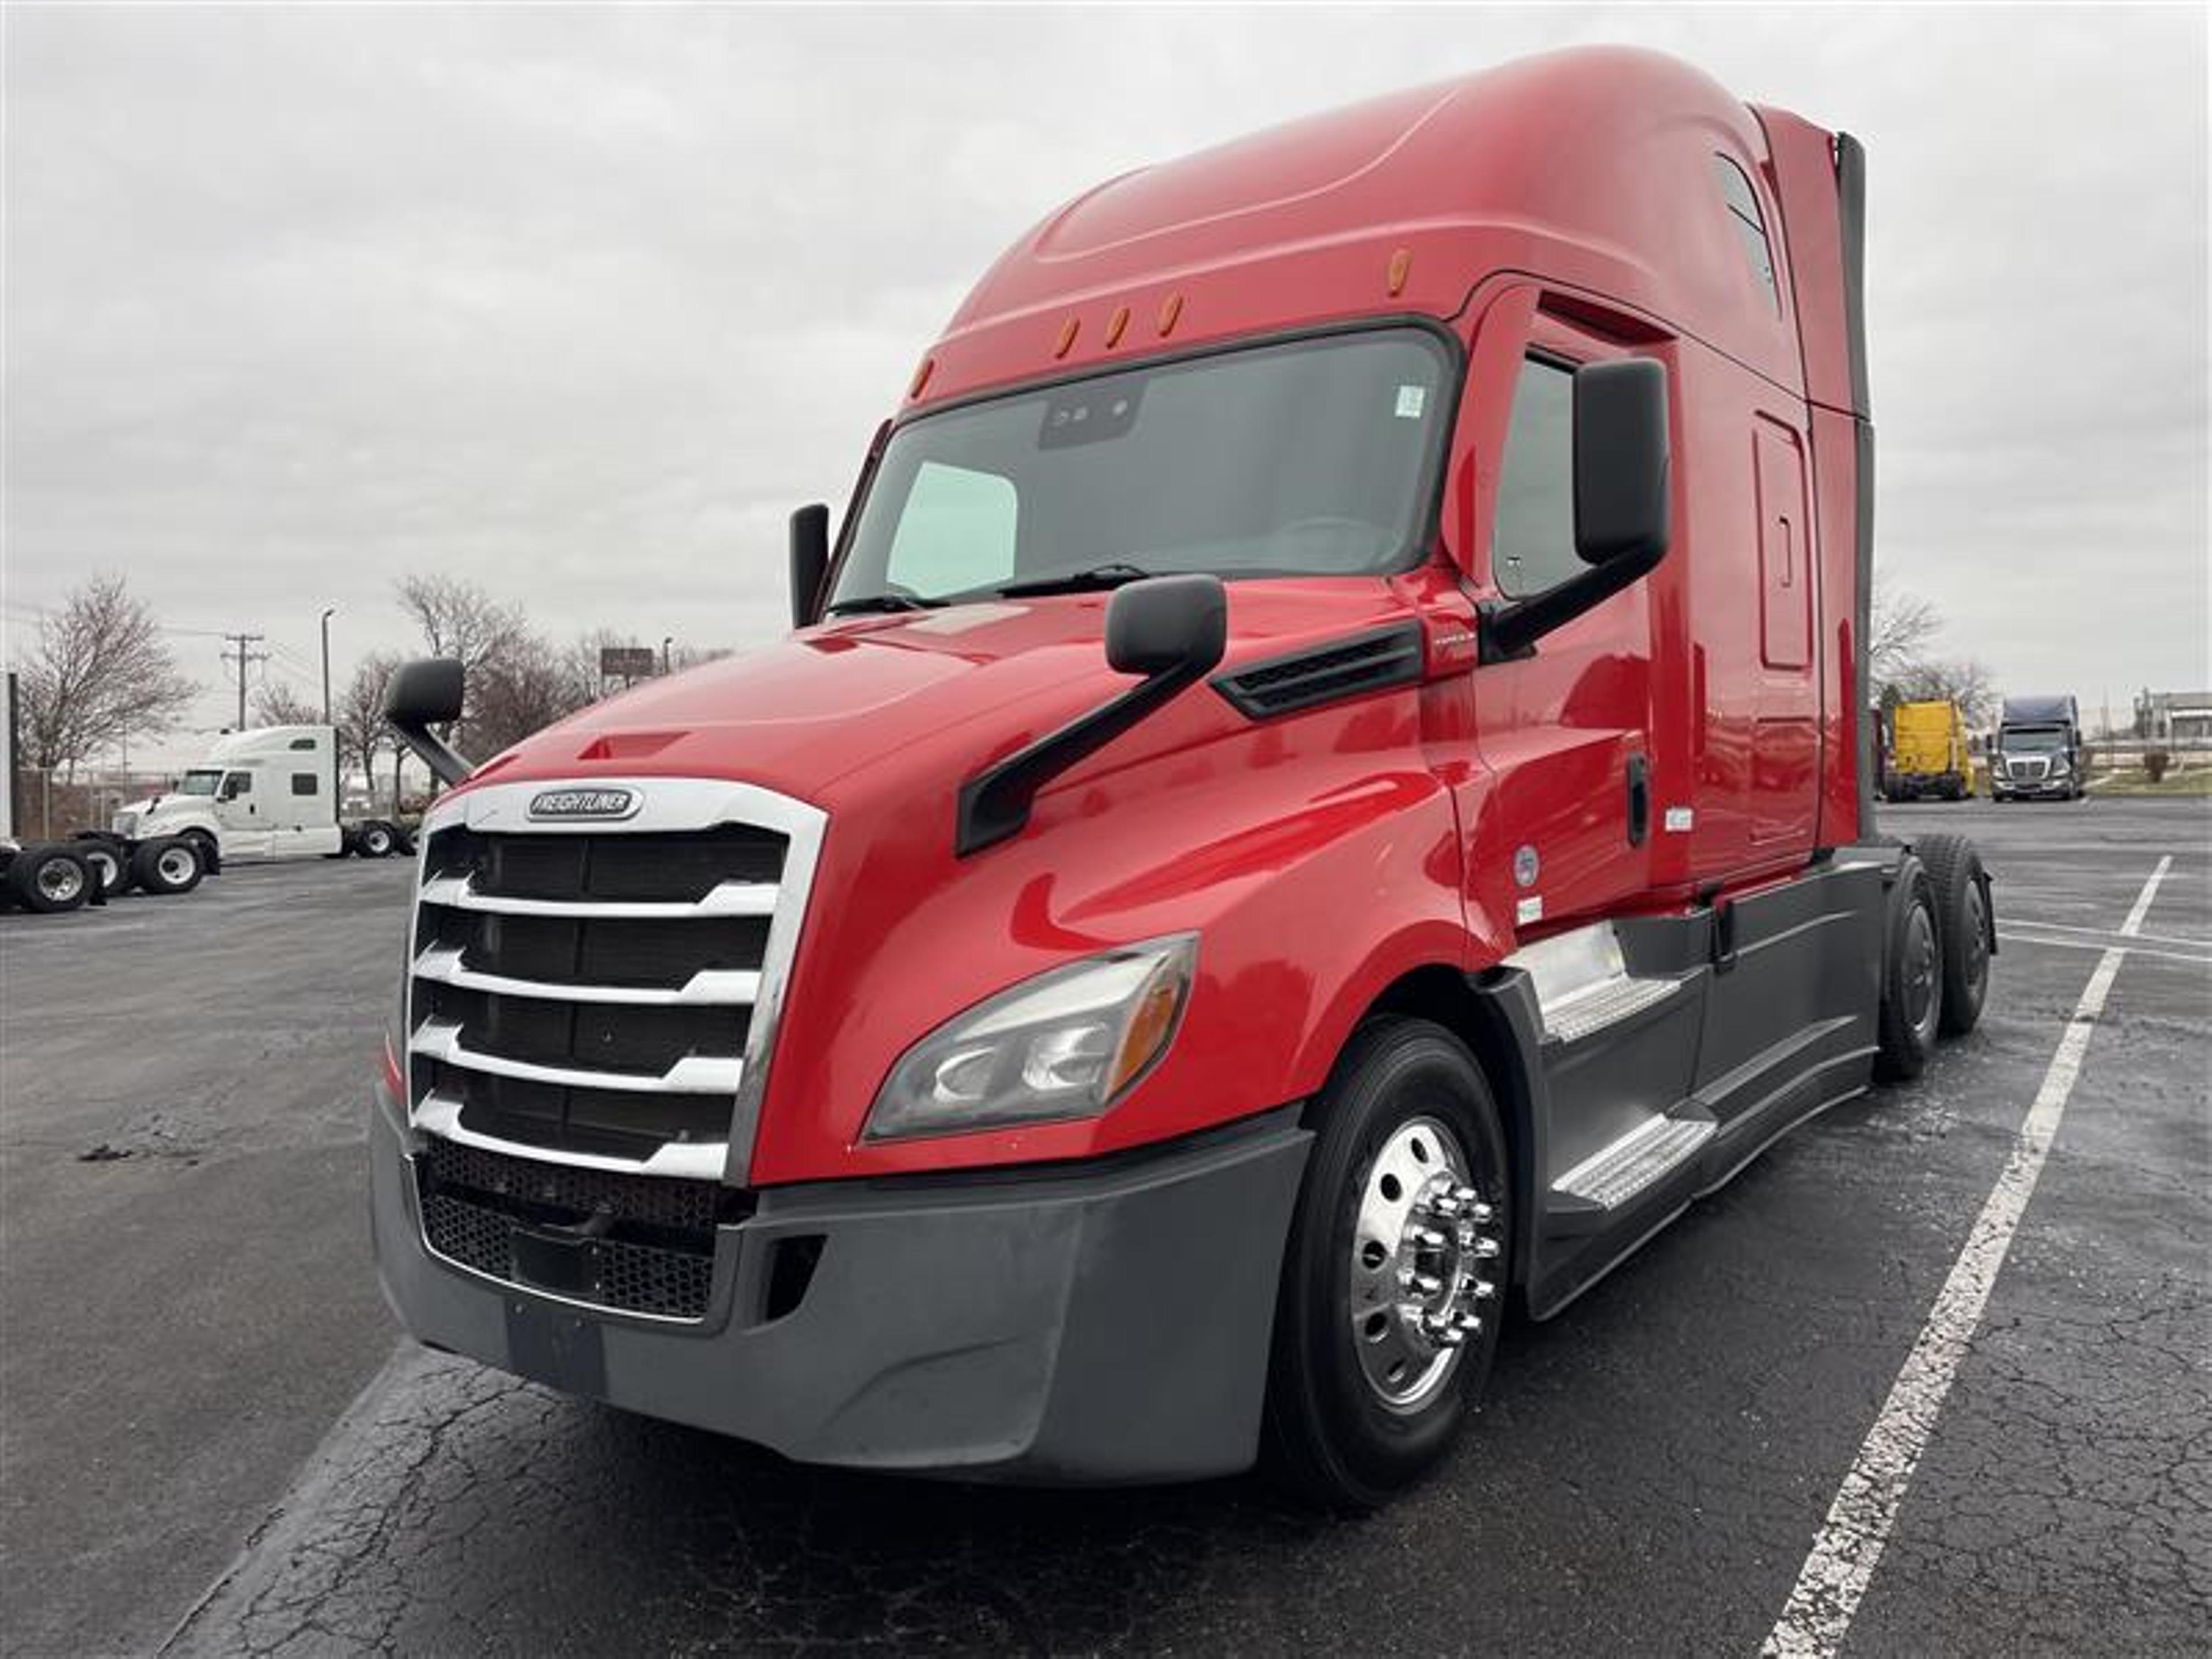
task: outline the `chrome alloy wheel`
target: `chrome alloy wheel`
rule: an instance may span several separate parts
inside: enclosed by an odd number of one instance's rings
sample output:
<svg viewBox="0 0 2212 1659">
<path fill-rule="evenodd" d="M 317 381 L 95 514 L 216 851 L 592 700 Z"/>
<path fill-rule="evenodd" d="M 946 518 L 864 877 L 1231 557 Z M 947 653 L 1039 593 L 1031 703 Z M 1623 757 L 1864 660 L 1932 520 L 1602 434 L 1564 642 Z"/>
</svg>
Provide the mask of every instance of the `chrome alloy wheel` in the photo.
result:
<svg viewBox="0 0 2212 1659">
<path fill-rule="evenodd" d="M 82 892 L 85 885 L 84 868 L 70 858 L 55 857 L 40 863 L 33 876 L 42 898 L 52 903 L 65 905 L 76 901 Z"/>
<path fill-rule="evenodd" d="M 1419 1116 L 1401 1124 L 1382 1147 L 1367 1174 L 1353 1233 L 1349 1310 L 1353 1342 L 1365 1380 L 1380 1401 L 1393 1411 L 1413 1413 L 1425 1405 L 1449 1381 L 1468 1339 L 1480 1333 L 1498 1289 L 1484 1274 L 1502 1253 L 1492 1227 L 1494 1210 L 1471 1182 L 1467 1155 L 1454 1131 L 1432 1117 Z"/>
</svg>

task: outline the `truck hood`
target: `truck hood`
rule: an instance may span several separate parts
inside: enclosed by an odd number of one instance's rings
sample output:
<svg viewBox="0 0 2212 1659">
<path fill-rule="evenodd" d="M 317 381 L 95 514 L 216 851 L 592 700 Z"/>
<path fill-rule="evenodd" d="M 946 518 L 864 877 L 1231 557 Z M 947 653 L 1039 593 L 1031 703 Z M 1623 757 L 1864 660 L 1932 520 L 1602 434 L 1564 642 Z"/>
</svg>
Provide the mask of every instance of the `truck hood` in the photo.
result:
<svg viewBox="0 0 2212 1659">
<path fill-rule="evenodd" d="M 851 774 L 921 745 L 942 757 L 948 744 L 982 764 L 1128 687 L 1133 680 L 1108 668 L 1102 647 L 1107 593 L 963 605 L 939 611 L 846 619 L 800 630 L 769 647 L 636 688 L 558 723 L 478 769 L 476 779 L 502 781 L 594 775 L 695 775 L 740 779 L 818 802 Z M 1243 583 L 1231 586 L 1231 632 L 1224 667 L 1406 616 L 1387 580 L 1372 577 Z"/>
</svg>

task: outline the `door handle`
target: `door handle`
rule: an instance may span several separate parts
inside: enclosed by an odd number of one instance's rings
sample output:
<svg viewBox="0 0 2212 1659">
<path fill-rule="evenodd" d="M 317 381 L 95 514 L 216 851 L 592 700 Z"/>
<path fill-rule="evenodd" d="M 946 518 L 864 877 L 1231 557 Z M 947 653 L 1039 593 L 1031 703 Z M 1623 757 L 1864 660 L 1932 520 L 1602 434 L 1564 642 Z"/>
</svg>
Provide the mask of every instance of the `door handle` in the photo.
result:
<svg viewBox="0 0 2212 1659">
<path fill-rule="evenodd" d="M 1631 846 L 1641 846 L 1647 838 L 1650 826 L 1650 802 L 1648 762 L 1646 755 L 1637 753 L 1630 756 L 1626 763 L 1626 777 L 1627 797 L 1627 836 Z"/>
</svg>

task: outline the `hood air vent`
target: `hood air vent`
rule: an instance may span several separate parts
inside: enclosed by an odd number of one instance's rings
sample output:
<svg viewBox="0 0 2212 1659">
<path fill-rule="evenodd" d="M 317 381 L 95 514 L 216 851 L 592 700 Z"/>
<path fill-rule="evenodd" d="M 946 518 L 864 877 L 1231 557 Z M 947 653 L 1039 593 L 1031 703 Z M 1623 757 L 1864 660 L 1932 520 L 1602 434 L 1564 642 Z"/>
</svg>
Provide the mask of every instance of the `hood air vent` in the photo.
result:
<svg viewBox="0 0 2212 1659">
<path fill-rule="evenodd" d="M 1213 688 L 1249 719 L 1262 720 L 1418 681 L 1422 673 L 1423 653 L 1419 623 L 1411 621 L 1344 641 L 1332 642 L 1255 664 L 1212 680 Z"/>
</svg>

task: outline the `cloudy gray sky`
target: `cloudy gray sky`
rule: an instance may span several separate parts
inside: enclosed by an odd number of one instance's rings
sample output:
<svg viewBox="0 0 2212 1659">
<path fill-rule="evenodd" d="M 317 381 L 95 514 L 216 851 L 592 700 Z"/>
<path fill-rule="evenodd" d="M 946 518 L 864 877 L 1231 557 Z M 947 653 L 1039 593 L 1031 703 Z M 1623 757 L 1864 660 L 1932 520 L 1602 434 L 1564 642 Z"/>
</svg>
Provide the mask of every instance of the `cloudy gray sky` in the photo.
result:
<svg viewBox="0 0 2212 1659">
<path fill-rule="evenodd" d="M 1676 52 L 1748 97 L 1859 133 L 1871 155 L 1870 328 L 1881 461 L 1878 544 L 1886 571 L 1948 613 L 1947 649 L 1985 659 L 2008 686 L 2124 702 L 2136 687 L 2212 682 L 2208 659 L 2207 70 L 2204 13 L 2183 9 L 992 10 L 36 9 L 5 11 L 4 613 L 10 645 L 88 570 L 118 570 L 155 606 L 208 692 L 196 719 L 228 720 L 216 630 L 270 635 L 276 674 L 312 691 L 319 610 L 335 604 L 336 665 L 404 638 L 390 587 L 399 573 L 447 568 L 516 599 L 552 635 L 610 624 L 641 640 L 746 646 L 781 629 L 784 515 L 804 499 L 843 500 L 863 444 L 973 276 L 1043 210 L 1102 177 L 1308 111 L 1565 43 L 1622 40 Z"/>
</svg>

